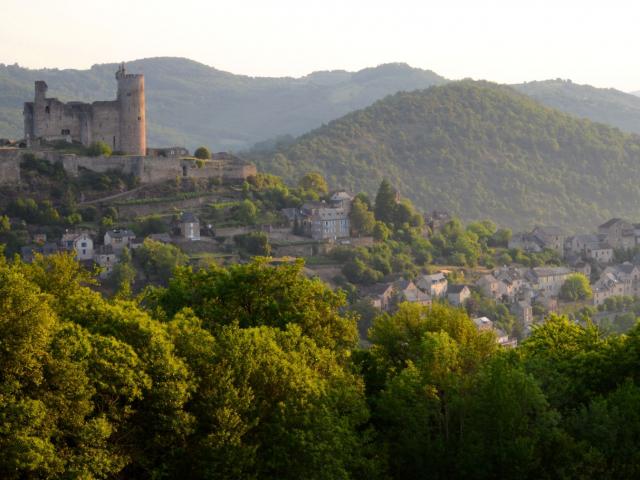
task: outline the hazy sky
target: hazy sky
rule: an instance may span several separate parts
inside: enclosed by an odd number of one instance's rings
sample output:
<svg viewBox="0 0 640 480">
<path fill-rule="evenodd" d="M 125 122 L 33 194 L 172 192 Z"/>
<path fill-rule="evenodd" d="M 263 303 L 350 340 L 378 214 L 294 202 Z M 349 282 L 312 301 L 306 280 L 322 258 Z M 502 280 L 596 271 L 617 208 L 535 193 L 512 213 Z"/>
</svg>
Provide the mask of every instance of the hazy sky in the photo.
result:
<svg viewBox="0 0 640 480">
<path fill-rule="evenodd" d="M 548 0 L 444 0 L 440 1 L 376 0 L 261 0 L 173 0 L 0 0 L 0 62 L 32 67 L 87 68 L 93 64 L 156 56 L 184 56 L 229 72 L 258 76 L 300 76 L 316 70 L 339 69 L 355 70 L 388 62 L 406 62 L 413 66 L 431 69 L 448 78 L 470 77 L 507 83 L 554 78 L 569 78 L 576 82 L 626 90 L 640 90 L 640 66 L 637 55 L 640 36 L 640 1 Z"/>
</svg>

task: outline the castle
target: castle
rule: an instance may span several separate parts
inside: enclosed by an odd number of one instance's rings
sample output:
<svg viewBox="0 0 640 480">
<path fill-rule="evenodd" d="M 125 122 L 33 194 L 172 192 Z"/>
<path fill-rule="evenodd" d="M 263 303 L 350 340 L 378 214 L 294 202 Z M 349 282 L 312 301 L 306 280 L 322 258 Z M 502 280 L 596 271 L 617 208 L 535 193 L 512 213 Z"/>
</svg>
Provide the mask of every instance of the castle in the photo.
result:
<svg viewBox="0 0 640 480">
<path fill-rule="evenodd" d="M 115 74 L 117 82 L 117 99 L 112 101 L 97 101 L 92 103 L 72 102 L 64 103 L 55 98 L 46 98 L 48 86 L 44 81 L 35 81 L 35 97 L 33 102 L 26 102 L 23 109 L 25 138 L 28 146 L 39 140 L 50 141 L 61 140 L 80 143 L 86 146 L 98 141 L 102 141 L 111 147 L 113 151 L 125 154 L 146 155 L 146 134 L 144 76 L 140 74 L 127 74 L 123 63 Z"/>
<path fill-rule="evenodd" d="M 190 157 L 187 149 L 180 147 L 158 148 L 146 148 L 146 135 L 144 76 L 140 74 L 129 74 L 122 63 L 115 75 L 117 82 L 117 99 L 112 101 L 96 101 L 92 103 L 72 102 L 64 103 L 55 98 L 46 98 L 48 86 L 44 81 L 35 81 L 35 100 L 24 104 L 24 128 L 25 140 L 17 143 L 17 147 L 0 146 L 0 184 L 14 184 L 20 182 L 20 163 L 24 153 L 61 165 L 70 176 L 77 176 L 82 169 L 102 173 L 114 170 L 135 176 L 141 183 L 150 183 L 183 177 L 190 178 L 216 178 L 222 181 L 235 182 L 243 181 L 257 173 L 255 166 L 239 158 L 225 152 L 214 154 L 210 159 L 200 160 Z M 106 143 L 113 151 L 113 155 L 95 157 L 85 154 L 65 153 L 64 143 L 88 145 L 99 141 Z"/>
</svg>

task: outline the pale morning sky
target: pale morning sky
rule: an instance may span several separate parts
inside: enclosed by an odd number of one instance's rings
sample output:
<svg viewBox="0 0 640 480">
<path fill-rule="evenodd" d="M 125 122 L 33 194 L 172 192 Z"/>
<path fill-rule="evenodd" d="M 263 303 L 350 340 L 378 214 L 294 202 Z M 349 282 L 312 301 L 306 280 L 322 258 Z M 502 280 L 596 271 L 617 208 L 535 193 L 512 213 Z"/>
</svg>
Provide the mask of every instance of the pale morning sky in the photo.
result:
<svg viewBox="0 0 640 480">
<path fill-rule="evenodd" d="M 406 62 L 413 66 L 431 69 L 448 78 L 470 77 L 508 83 L 561 77 L 601 87 L 614 87 L 625 91 L 640 90 L 640 67 L 637 55 L 640 32 L 640 1 L 548 0 L 458 0 L 430 1 L 324 0 L 320 1 L 284 0 L 171 1 L 113 0 L 0 0 L 0 62 L 30 67 L 87 68 L 93 64 L 157 56 L 184 56 L 229 72 L 258 76 L 300 76 L 316 70 L 341 69 L 355 70 L 388 62 Z"/>
</svg>

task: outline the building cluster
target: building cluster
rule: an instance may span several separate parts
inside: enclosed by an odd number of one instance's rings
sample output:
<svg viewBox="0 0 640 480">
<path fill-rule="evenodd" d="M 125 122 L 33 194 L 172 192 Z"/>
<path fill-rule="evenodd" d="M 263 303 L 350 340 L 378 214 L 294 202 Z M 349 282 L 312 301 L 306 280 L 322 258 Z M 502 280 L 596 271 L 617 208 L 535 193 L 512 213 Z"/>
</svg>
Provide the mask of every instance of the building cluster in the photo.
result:
<svg viewBox="0 0 640 480">
<path fill-rule="evenodd" d="M 447 301 L 453 305 L 458 306 L 463 305 L 471 295 L 471 291 L 467 285 L 450 285 L 443 271 L 437 273 L 420 275 L 415 281 L 400 279 L 394 282 L 376 284 L 362 289 L 362 295 L 370 300 L 373 306 L 383 311 L 391 311 L 401 302 L 415 303 L 426 306 L 431 305 L 434 300 Z"/>
<path fill-rule="evenodd" d="M 110 229 L 104 233 L 101 245 L 93 233 L 86 231 L 65 232 L 58 241 L 48 241 L 46 235 L 42 233 L 37 233 L 32 236 L 33 244 L 21 247 L 21 256 L 24 261 L 31 262 L 36 254 L 46 256 L 61 252 L 72 252 L 77 260 L 90 267 L 95 266 L 99 267 L 99 278 L 106 278 L 113 272 L 113 268 L 119 261 L 125 248 L 135 250 L 142 245 L 143 239 L 138 239 L 133 231 L 126 229 Z M 174 241 L 195 240 L 200 240 L 200 222 L 192 213 L 186 212 L 181 215 L 180 219 L 176 222 L 175 229 L 181 233 L 175 238 L 168 234 L 150 234 L 147 238 L 165 243 L 170 243 Z"/>
<path fill-rule="evenodd" d="M 614 265 L 616 251 L 625 252 L 640 246 L 640 224 L 635 224 L 620 218 L 613 218 L 598 226 L 596 232 L 588 234 L 566 235 L 558 227 L 537 227 L 531 232 L 514 235 L 509 244 L 509 248 L 520 248 L 527 252 L 540 252 L 546 249 L 555 250 L 571 266 L 573 271 L 585 274 L 588 277 L 592 277 L 593 305 L 602 305 L 607 298 L 623 295 L 634 296 L 640 294 L 640 282 L 637 271 L 640 264 L 640 258 L 635 258 L 630 262 Z"/>
</svg>

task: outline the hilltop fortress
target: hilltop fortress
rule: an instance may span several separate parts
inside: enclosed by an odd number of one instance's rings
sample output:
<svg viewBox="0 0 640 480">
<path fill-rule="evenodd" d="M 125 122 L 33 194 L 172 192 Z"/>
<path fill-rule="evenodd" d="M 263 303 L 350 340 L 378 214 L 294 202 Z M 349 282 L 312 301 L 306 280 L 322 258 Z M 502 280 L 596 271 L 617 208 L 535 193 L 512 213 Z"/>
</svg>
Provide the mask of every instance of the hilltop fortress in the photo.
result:
<svg viewBox="0 0 640 480">
<path fill-rule="evenodd" d="M 144 76 L 140 74 L 127 74 L 123 63 L 115 74 L 117 82 L 117 99 L 113 101 L 97 101 L 92 103 L 72 102 L 64 103 L 55 98 L 46 98 L 48 86 L 44 81 L 35 81 L 35 102 L 25 102 L 23 111 L 25 140 L 29 146 L 38 141 L 63 141 L 80 143 L 88 147 L 93 142 L 101 141 L 110 146 L 114 152 L 137 155 L 146 155 L 146 133 Z"/>
<path fill-rule="evenodd" d="M 48 85 L 43 81 L 36 81 L 34 102 L 24 102 L 24 140 L 8 147 L 0 147 L 0 184 L 20 183 L 20 164 L 23 154 L 29 153 L 54 163 L 61 163 L 68 174 L 77 175 L 81 168 L 99 172 L 115 170 L 134 175 L 142 184 L 181 177 L 202 178 L 218 178 L 224 181 L 241 181 L 257 173 L 255 166 L 227 153 L 214 154 L 210 160 L 199 160 L 189 156 L 189 151 L 181 147 L 147 148 L 146 141 L 145 92 L 144 75 L 127 73 L 122 63 L 115 74 L 117 85 L 117 99 L 110 101 L 96 101 L 92 103 L 74 102 L 62 102 L 56 98 L 47 98 Z M 65 145 L 87 147 L 101 141 L 112 149 L 113 155 L 94 157 L 82 154 L 65 152 Z"/>
</svg>

